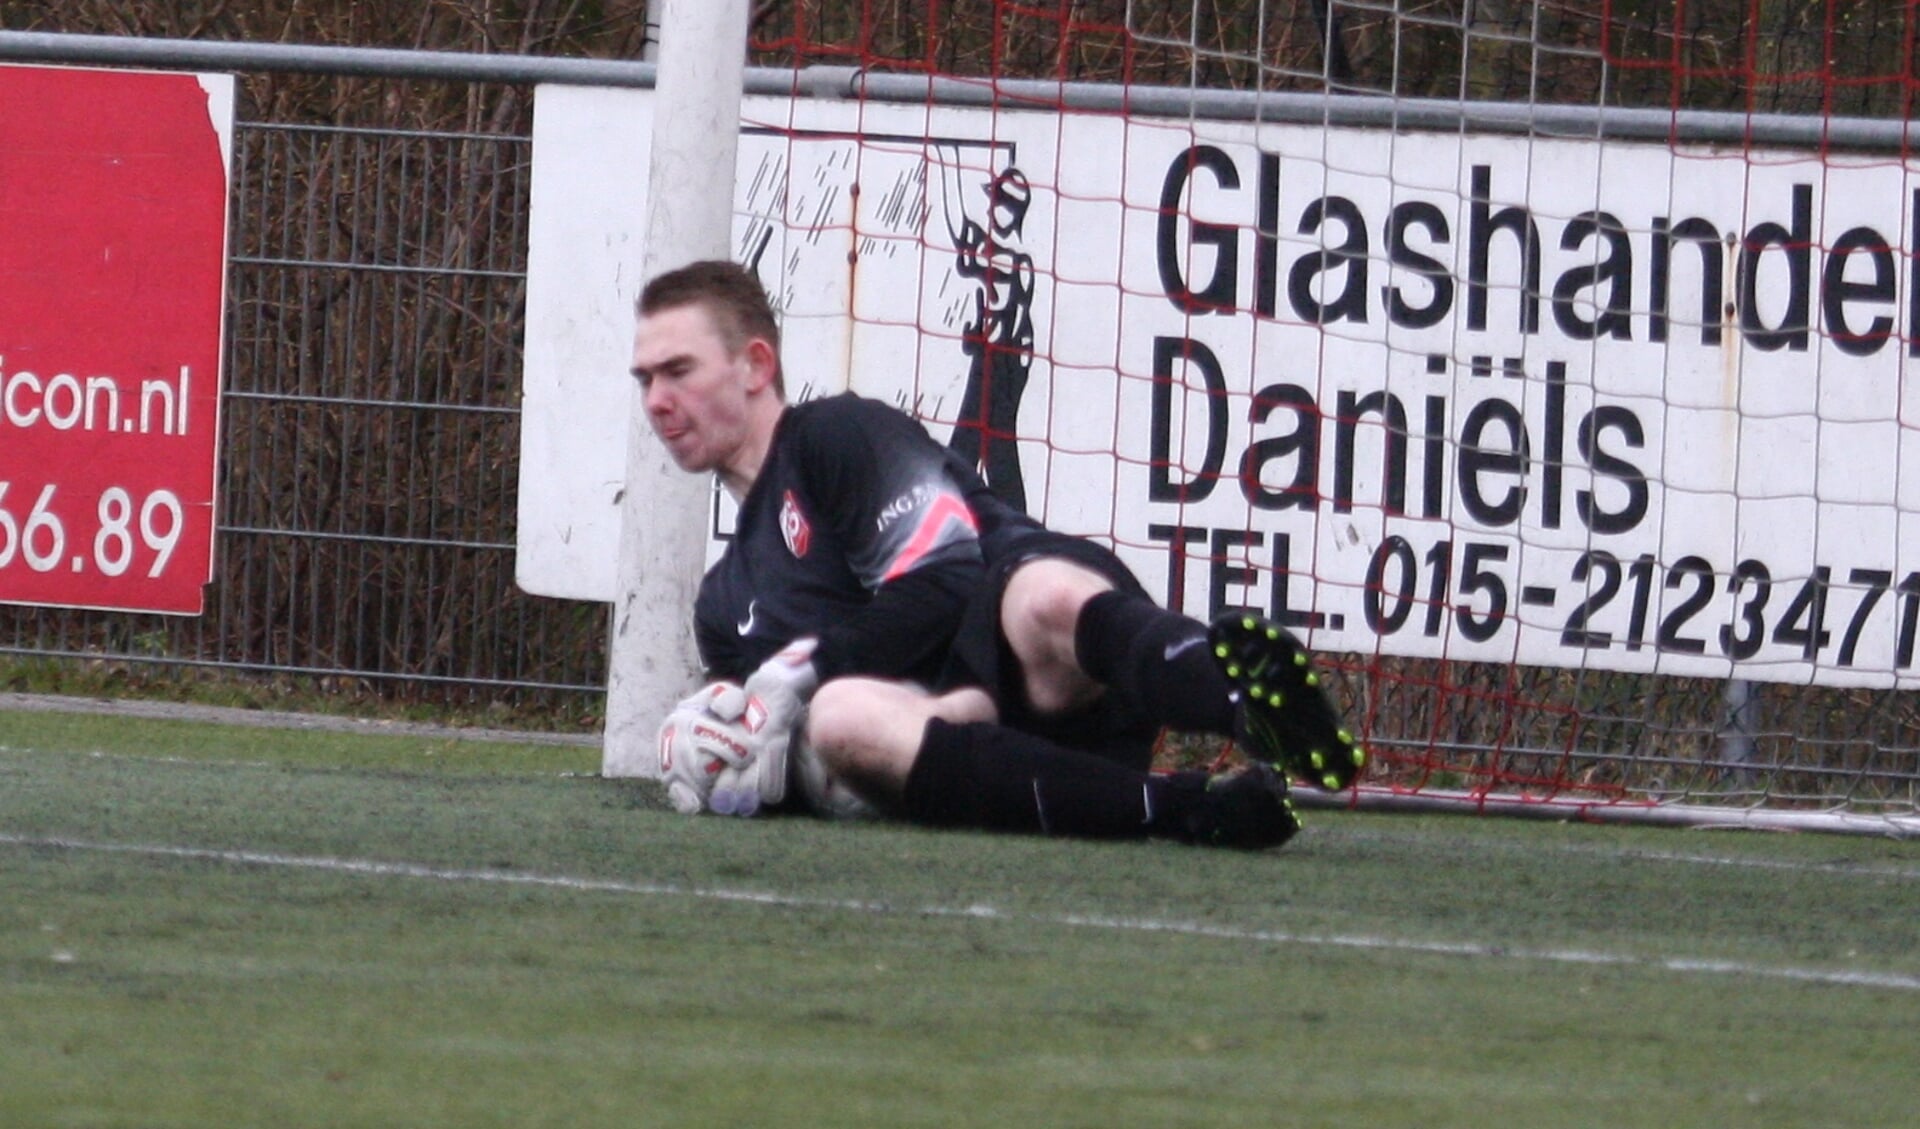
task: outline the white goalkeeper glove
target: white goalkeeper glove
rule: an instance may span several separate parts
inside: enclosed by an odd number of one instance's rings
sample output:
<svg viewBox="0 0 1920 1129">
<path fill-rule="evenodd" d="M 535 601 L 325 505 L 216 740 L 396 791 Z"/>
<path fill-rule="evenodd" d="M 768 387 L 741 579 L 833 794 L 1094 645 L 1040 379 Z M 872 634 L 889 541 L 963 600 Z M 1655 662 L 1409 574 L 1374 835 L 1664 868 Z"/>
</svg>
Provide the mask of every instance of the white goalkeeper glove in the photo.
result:
<svg viewBox="0 0 1920 1129">
<path fill-rule="evenodd" d="M 661 774 L 671 805 L 682 814 L 696 814 L 705 808 L 721 777 L 752 759 L 752 751 L 748 737 L 736 723 L 746 709 L 746 693 L 738 684 L 723 681 L 710 684 L 680 702 L 662 723 L 658 734 Z"/>
<path fill-rule="evenodd" d="M 807 637 L 794 642 L 761 665 L 745 682 L 745 705 L 740 724 L 747 734 L 751 755 L 745 763 L 728 767 L 720 773 L 708 802 L 712 811 L 750 817 L 762 807 L 780 803 L 786 796 L 790 747 L 804 726 L 806 704 L 820 681 L 810 659 L 817 641 Z"/>
</svg>

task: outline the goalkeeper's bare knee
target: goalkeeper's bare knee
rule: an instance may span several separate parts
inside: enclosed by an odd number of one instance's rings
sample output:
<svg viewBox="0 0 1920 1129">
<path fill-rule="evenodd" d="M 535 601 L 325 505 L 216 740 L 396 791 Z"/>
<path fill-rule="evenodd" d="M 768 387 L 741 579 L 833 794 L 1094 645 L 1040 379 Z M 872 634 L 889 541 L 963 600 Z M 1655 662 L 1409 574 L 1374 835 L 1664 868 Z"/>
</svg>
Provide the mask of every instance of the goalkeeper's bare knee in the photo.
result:
<svg viewBox="0 0 1920 1129">
<path fill-rule="evenodd" d="M 989 696 L 970 688 L 936 696 L 912 684 L 865 678 L 841 678 L 822 685 L 811 702 L 806 732 L 809 743 L 833 775 L 897 795 L 920 749 L 928 721 L 936 717 L 957 722 L 994 720 L 998 715 Z"/>
<path fill-rule="evenodd" d="M 1019 662 L 1029 703 L 1042 715 L 1066 714 L 1082 709 L 1098 698 L 1103 688 L 1081 667 L 1076 650 L 1076 628 L 1087 601 L 1112 588 L 1112 581 L 1079 563 L 1059 558 L 1040 558 L 1019 566 L 1009 579 L 1000 607 L 1001 632 Z"/>
</svg>

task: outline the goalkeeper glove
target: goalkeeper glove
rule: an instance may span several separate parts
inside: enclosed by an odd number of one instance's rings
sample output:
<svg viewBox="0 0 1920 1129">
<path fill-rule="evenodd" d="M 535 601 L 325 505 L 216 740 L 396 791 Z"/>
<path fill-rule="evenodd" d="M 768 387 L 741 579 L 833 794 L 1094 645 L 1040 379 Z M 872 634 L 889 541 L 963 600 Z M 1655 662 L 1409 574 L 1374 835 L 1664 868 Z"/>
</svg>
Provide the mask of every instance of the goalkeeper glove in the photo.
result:
<svg viewBox="0 0 1920 1129">
<path fill-rule="evenodd" d="M 745 703 L 740 722 L 747 734 L 751 755 L 747 762 L 720 772 L 708 804 L 717 813 L 750 816 L 764 806 L 781 803 L 786 795 L 790 747 L 804 726 L 807 702 L 820 681 L 810 659 L 817 641 L 807 637 L 794 642 L 761 665 L 745 682 Z"/>
<path fill-rule="evenodd" d="M 746 694 L 738 684 L 716 681 L 680 702 L 663 722 L 658 733 L 661 774 L 672 807 L 685 815 L 702 811 L 721 777 L 752 758 L 748 736 L 733 723 L 745 710 Z"/>
</svg>

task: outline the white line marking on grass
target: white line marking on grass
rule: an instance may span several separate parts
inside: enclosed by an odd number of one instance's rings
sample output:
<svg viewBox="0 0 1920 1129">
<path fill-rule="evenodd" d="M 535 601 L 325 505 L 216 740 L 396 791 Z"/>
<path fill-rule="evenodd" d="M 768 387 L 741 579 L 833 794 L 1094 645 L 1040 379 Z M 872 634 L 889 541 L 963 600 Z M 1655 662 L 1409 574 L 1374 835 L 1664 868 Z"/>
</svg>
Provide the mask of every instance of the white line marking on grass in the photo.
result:
<svg viewBox="0 0 1920 1129">
<path fill-rule="evenodd" d="M 176 767 L 212 767 L 268 769 L 282 767 L 272 762 L 237 760 L 214 760 L 155 754 L 123 754 L 104 751 L 48 750 L 18 747 L 0 744 L 0 754 L 41 755 L 69 755 L 97 761 L 121 761 L 145 765 L 158 765 Z"/>
<path fill-rule="evenodd" d="M 1588 856 L 1618 861 L 1768 870 L 1790 873 L 1832 873 L 1858 877 L 1879 877 L 1905 881 L 1920 881 L 1920 867 L 1891 863 L 1865 863 L 1848 860 L 1789 860 L 1698 852 L 1660 851 L 1620 846 L 1600 846 L 1569 842 L 1506 843 L 1490 839 L 1476 843 L 1477 852 L 1500 851 L 1529 855 L 1551 852 L 1572 857 Z M 118 752 L 24 749 L 0 743 L 0 754 L 69 755 L 97 761 L 105 760 L 184 768 L 221 768 L 327 770 L 321 766 L 305 766 L 289 762 L 224 760 Z M 1342 829 L 1334 832 L 1341 841 L 1406 846 L 1421 840 L 1409 833 L 1375 829 L 1354 831 Z M 604 779 L 596 772 L 563 771 L 553 774 L 560 778 L 598 782 Z"/>
<path fill-rule="evenodd" d="M 141 855 L 252 866 L 300 869 L 369 876 L 529 886 L 591 892 L 693 897 L 701 899 L 800 908 L 822 908 L 872 912 L 892 912 L 886 903 L 828 899 L 642 882 L 456 868 L 322 856 L 290 856 L 277 853 L 147 844 L 110 844 L 53 837 L 41 838 L 0 834 L 0 843 L 35 848 Z"/>
<path fill-rule="evenodd" d="M 204 705 L 176 702 L 16 693 L 0 693 L 0 710 L 84 714 L 175 722 L 311 731 L 325 731 L 358 735 L 413 737 L 462 741 L 481 741 L 539 745 L 599 746 L 598 735 L 498 729 L 454 727 L 394 720 Z"/>
<path fill-rule="evenodd" d="M 1577 950 L 1544 950 L 1472 943 L 1426 942 L 1409 939 L 1347 935 L 1317 935 L 1129 919 L 1063 915 L 1042 919 L 1064 924 L 1134 931 L 1163 932 L 1240 941 L 1262 941 L 1446 956 L 1495 958 L 1579 965 L 1656 968 L 1676 972 L 1733 975 L 1837 985 L 1864 986 L 1920 992 L 1920 977 L 1892 973 L 1753 965 L 1740 962 L 1671 957 L 1644 957 Z"/>
<path fill-rule="evenodd" d="M 1828 862 L 1809 862 L 1756 858 L 1738 858 L 1674 852 L 1630 851 L 1619 853 L 1623 859 L 1671 863 L 1693 866 L 1712 866 L 1783 871 L 1832 873 L 1858 877 L 1878 877 L 1905 880 L 1920 880 L 1920 868 L 1895 865 L 1887 865 L 1840 860 Z"/>
<path fill-rule="evenodd" d="M 1312 934 L 1127 917 L 1009 912 L 987 905 L 910 907 L 879 901 L 819 897 L 663 883 L 440 867 L 414 863 L 149 844 L 120 844 L 0 833 L 0 845 L 174 858 L 242 866 L 291 868 L 357 875 L 547 888 L 586 892 L 687 898 L 729 903 L 884 915 L 963 918 L 1183 936 L 1241 942 L 1290 944 L 1424 955 L 1512 960 L 1577 965 L 1656 969 L 1676 973 L 1739 976 L 1840 986 L 1920 991 L 1920 976 L 1884 972 L 1763 965 L 1685 957 L 1646 957 L 1579 950 L 1530 949 L 1465 942 L 1447 942 L 1336 934 Z"/>
<path fill-rule="evenodd" d="M 1588 857 L 1624 863 L 1642 862 L 1777 871 L 1791 873 L 1829 873 L 1854 877 L 1877 877 L 1908 881 L 1920 881 L 1920 867 L 1889 863 L 1864 863 L 1848 859 L 1822 860 L 1791 860 L 1688 852 L 1648 850 L 1630 847 L 1598 846 L 1575 843 L 1526 842 L 1519 843 L 1485 840 L 1475 842 L 1474 849 L 1480 853 L 1501 852 L 1512 855 L 1533 856 L 1549 853 L 1570 857 Z M 1408 832 L 1336 830 L 1333 834 L 1348 842 L 1406 847 L 1424 841 Z M 1315 831 L 1327 825 L 1315 824 Z M 1481 817 L 1497 821 L 1500 817 Z"/>
</svg>

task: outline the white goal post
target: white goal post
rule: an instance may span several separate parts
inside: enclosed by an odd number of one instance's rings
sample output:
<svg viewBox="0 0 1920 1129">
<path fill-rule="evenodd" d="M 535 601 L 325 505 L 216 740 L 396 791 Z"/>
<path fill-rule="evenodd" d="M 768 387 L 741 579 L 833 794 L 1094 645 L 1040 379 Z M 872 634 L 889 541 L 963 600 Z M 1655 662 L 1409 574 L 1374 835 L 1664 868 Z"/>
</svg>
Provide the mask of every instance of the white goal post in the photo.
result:
<svg viewBox="0 0 1920 1129">
<path fill-rule="evenodd" d="M 607 776 L 658 775 L 655 733 L 660 720 L 696 680 L 700 669 L 689 616 L 705 564 L 707 481 L 680 471 L 650 429 L 642 402 L 636 397 L 615 417 L 627 420 L 618 525 L 617 576 L 609 633 L 609 675 L 602 771 Z M 692 260 L 727 257 L 731 241 L 738 127 L 746 44 L 748 0 L 665 0 L 659 21 L 661 39 L 655 93 L 658 115 L 653 121 L 641 240 L 623 249 L 640 261 L 642 280 Z M 632 184 L 636 166 L 609 168 L 614 177 Z M 633 316 L 623 319 L 630 339 Z M 603 376 L 614 381 L 620 365 Z"/>
</svg>

